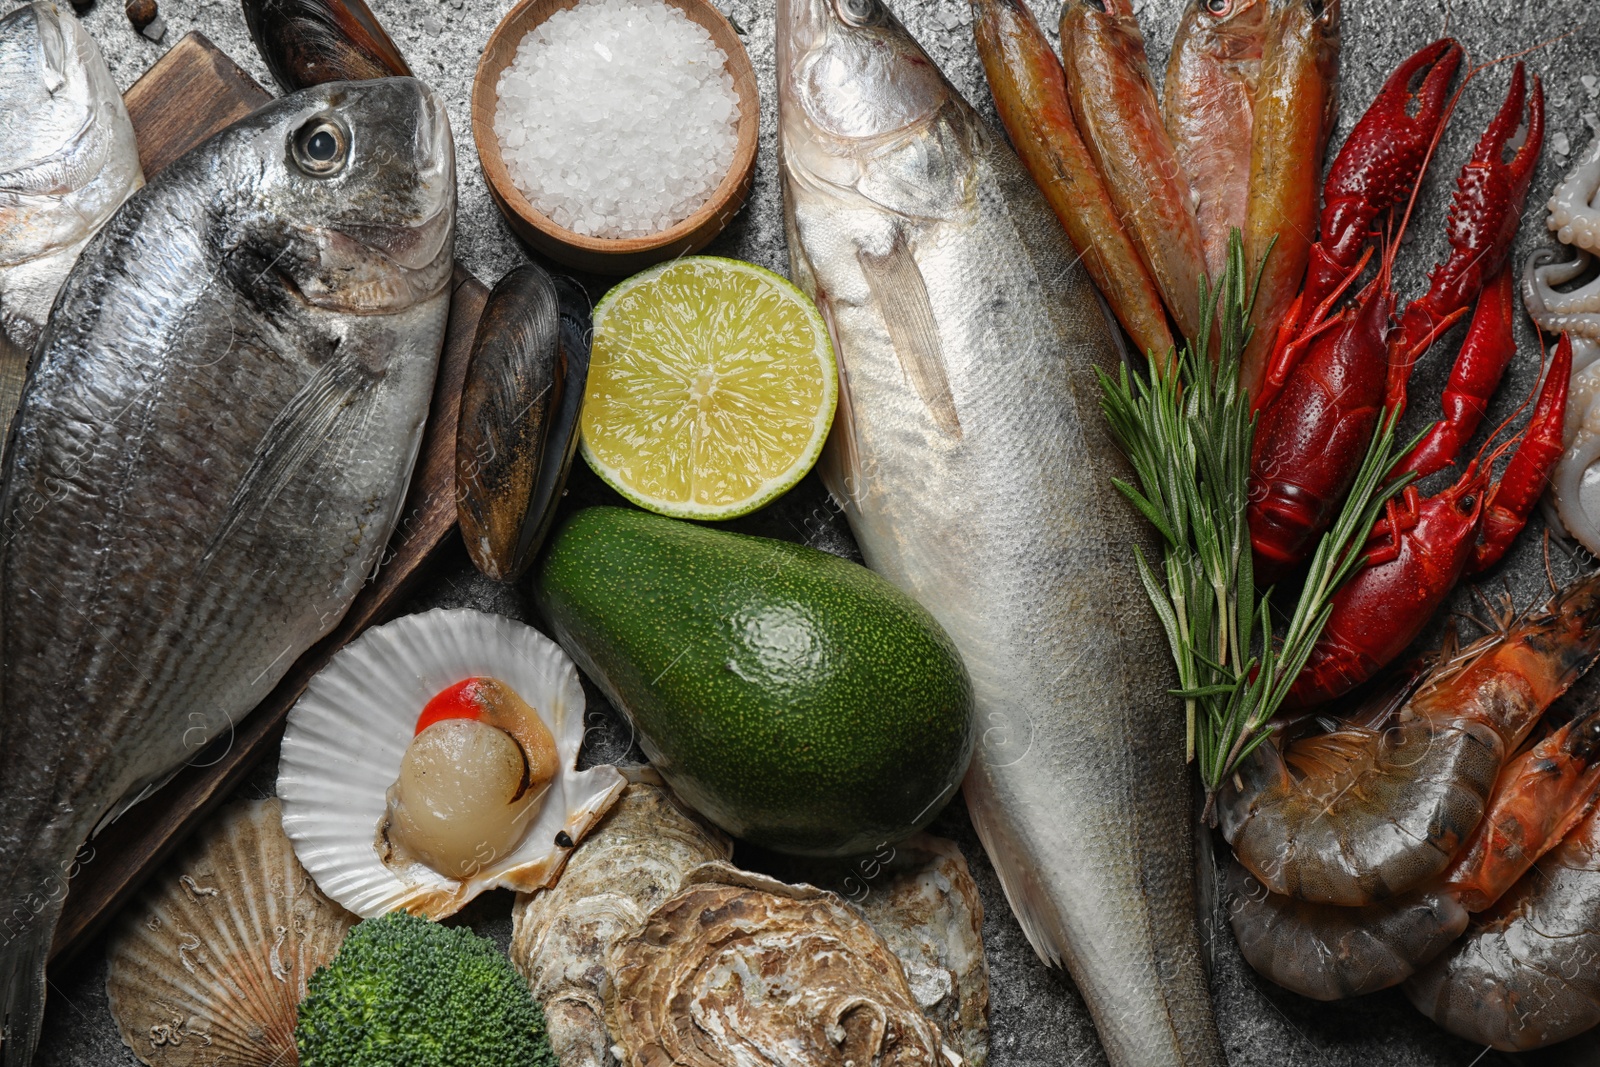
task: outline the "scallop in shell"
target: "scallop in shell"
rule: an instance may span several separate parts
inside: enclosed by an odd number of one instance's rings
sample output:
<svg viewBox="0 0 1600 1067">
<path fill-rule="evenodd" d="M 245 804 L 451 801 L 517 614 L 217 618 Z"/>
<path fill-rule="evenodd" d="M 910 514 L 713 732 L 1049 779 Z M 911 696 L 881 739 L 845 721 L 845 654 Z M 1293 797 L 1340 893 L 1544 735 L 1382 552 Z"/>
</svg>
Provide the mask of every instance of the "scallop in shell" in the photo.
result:
<svg viewBox="0 0 1600 1067">
<path fill-rule="evenodd" d="M 613 985 L 605 963 L 612 946 L 637 933 L 653 910 L 678 890 L 686 874 L 706 862 L 729 859 L 732 849 L 730 839 L 687 810 L 651 768 L 629 768 L 630 784 L 588 839 L 575 850 L 559 882 L 552 888 L 518 896 L 513 913 L 512 960 L 525 977 L 544 1010 L 551 1044 L 563 1067 L 602 1067 L 613 1062 L 606 1016 Z"/>
<path fill-rule="evenodd" d="M 310 684 L 289 715 L 281 753 L 277 790 L 283 802 L 283 824 L 298 856 L 324 893 L 361 917 L 373 917 L 399 908 L 436 919 L 453 914 L 484 890 L 500 887 L 526 892 L 552 885 L 573 848 L 610 807 L 626 782 L 614 766 L 575 769 L 585 730 L 583 693 L 575 667 L 558 646 L 532 628 L 503 617 L 463 609 L 437 609 L 377 626 L 339 652 Z M 555 742 L 557 771 L 514 847 L 489 854 L 466 875 L 454 878 L 417 861 L 391 867 L 380 853 L 392 786 L 397 783 L 423 709 L 441 692 L 472 678 L 496 679 L 535 711 Z"/>
<path fill-rule="evenodd" d="M 334 956 L 356 917 L 322 896 L 300 865 L 281 827 L 277 800 L 244 802 L 224 810 L 154 881 L 143 897 L 125 912 L 109 943 L 107 988 L 111 1010 L 124 1041 L 144 1063 L 157 1067 L 215 1065 L 291 1067 L 298 1062 L 293 1037 L 297 1008 L 312 973 Z"/>
<path fill-rule="evenodd" d="M 894 952 L 870 924 L 836 895 L 805 885 L 791 885 L 714 861 L 689 873 L 680 891 L 655 911 L 639 933 L 615 947 L 611 955 L 616 1007 L 616 1033 L 632 1067 L 721 1067 L 726 1064 L 796 1067 L 930 1067 L 960 1058 L 942 1045 L 938 1028 L 923 1016 Z"/>
</svg>

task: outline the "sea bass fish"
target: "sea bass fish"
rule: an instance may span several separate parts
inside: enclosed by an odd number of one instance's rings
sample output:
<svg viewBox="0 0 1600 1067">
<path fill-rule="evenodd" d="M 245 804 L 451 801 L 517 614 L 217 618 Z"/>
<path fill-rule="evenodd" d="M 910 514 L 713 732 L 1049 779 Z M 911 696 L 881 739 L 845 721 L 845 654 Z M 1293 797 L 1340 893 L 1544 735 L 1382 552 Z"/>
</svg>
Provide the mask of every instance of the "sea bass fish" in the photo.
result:
<svg viewBox="0 0 1600 1067">
<path fill-rule="evenodd" d="M 1138 580 L 1131 550 L 1150 535 L 1110 480 L 1131 475 L 1104 427 L 1095 372 L 1118 363 L 1109 328 L 1063 230 L 1012 151 L 989 130 L 879 0 L 779 0 L 777 28 L 780 131 L 793 276 L 817 301 L 833 333 L 840 363 L 840 405 L 823 472 L 871 566 L 925 605 L 957 642 L 973 679 L 982 736 L 965 787 L 969 809 L 1019 922 L 1043 959 L 1066 964 L 1085 996 L 1112 1064 L 1122 1067 L 1223 1065 L 1197 934 L 1189 784 L 1184 765 L 1182 718 L 1170 697 L 1169 652 Z"/>
<path fill-rule="evenodd" d="M 334 627 L 379 559 L 401 507 L 427 413 L 448 313 L 455 216 L 454 150 L 443 102 L 415 79 L 322 85 L 273 102 L 175 161 L 128 201 L 87 247 L 61 292 L 19 411 L 0 501 L 0 1005 L 5 1014 L 4 1067 L 27 1065 L 36 1044 L 44 996 L 44 964 L 77 849 L 95 828 L 227 732 L 271 690 L 301 652 Z"/>
<path fill-rule="evenodd" d="M 94 41 L 70 12 L 47 1 L 21 7 L 0 18 L 0 444 L 4 441 L 23 386 L 29 362 L 59 289 L 86 242 L 143 181 L 132 127 L 121 96 Z"/>
</svg>

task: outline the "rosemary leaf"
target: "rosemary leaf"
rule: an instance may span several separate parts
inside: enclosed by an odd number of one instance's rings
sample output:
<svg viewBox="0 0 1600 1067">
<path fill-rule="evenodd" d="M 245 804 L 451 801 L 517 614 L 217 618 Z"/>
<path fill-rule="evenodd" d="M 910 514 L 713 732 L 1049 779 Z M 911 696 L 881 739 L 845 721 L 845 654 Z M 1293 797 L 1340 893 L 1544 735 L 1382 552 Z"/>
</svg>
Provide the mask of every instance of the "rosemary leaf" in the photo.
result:
<svg viewBox="0 0 1600 1067">
<path fill-rule="evenodd" d="M 1390 478 L 1395 464 L 1416 442 L 1397 448 L 1393 415 L 1384 416 L 1370 443 L 1348 498 L 1312 557 L 1305 583 L 1280 635 L 1275 633 L 1270 591 L 1256 590 L 1246 512 L 1254 419 L 1238 383 L 1239 365 L 1251 335 L 1251 319 L 1264 261 L 1251 279 L 1237 230 L 1231 236 L 1227 265 L 1215 292 L 1203 280 L 1198 338 L 1176 354 L 1148 352 L 1148 376 L 1100 374 L 1102 406 L 1110 431 L 1131 462 L 1135 482 L 1113 482 L 1161 537 L 1163 558 L 1159 568 L 1135 547 L 1139 575 L 1166 633 L 1180 682 L 1171 693 L 1185 702 L 1187 759 L 1197 764 L 1212 812 L 1212 799 L 1243 758 L 1269 736 L 1264 727 L 1280 707 L 1328 622 L 1336 590 L 1364 561 L 1366 538 L 1387 502 L 1410 480 Z"/>
</svg>

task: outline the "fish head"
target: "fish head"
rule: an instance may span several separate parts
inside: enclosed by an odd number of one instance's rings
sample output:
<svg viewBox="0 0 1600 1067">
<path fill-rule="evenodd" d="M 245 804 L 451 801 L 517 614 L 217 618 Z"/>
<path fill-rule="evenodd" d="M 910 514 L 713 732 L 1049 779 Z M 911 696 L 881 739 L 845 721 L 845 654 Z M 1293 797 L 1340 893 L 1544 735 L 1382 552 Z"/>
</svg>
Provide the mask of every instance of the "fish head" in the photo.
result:
<svg viewBox="0 0 1600 1067">
<path fill-rule="evenodd" d="M 408 309 L 444 291 L 452 273 L 456 196 L 454 145 L 444 103 L 432 89 L 412 77 L 357 82 L 334 82 L 307 88 L 268 105 L 236 127 L 242 165 L 252 174 L 257 234 L 268 269 L 285 282 L 288 289 L 313 306 L 351 314 L 381 314 Z"/>
<path fill-rule="evenodd" d="M 776 41 L 781 156 L 788 181 L 813 188 L 848 189 L 881 207 L 911 217 L 948 216 L 968 201 L 974 137 L 984 136 L 980 124 L 931 59 L 881 0 L 779 0 Z"/>
<path fill-rule="evenodd" d="M 96 188 L 113 155 L 114 113 L 121 113 L 121 99 L 94 42 L 72 14 L 48 1 L 20 7 L 0 19 L 0 170 L 0 267 L 26 261 L 87 236 L 117 205 L 128 188 L 126 182 L 116 189 Z M 71 201 L 71 211 L 59 210 L 63 201 Z"/>
<path fill-rule="evenodd" d="M 952 93 L 939 70 L 881 0 L 779 0 L 777 51 L 781 97 L 799 113 L 794 115 L 824 136 L 850 141 L 871 140 L 896 134 L 925 122 L 947 102 Z"/>
<path fill-rule="evenodd" d="M 1085 48 L 1104 57 L 1101 61 L 1135 74 L 1140 81 L 1149 84 L 1151 79 L 1144 37 L 1135 12 L 1133 0 L 1065 0 L 1059 23 L 1063 52 L 1070 54 L 1076 49 Z"/>
<path fill-rule="evenodd" d="M 1269 23 L 1270 0 L 1191 0 L 1190 8 L 1183 21 L 1185 30 L 1190 27 L 1200 35 L 1206 49 L 1218 62 L 1241 62 L 1261 59 L 1263 42 Z"/>
</svg>

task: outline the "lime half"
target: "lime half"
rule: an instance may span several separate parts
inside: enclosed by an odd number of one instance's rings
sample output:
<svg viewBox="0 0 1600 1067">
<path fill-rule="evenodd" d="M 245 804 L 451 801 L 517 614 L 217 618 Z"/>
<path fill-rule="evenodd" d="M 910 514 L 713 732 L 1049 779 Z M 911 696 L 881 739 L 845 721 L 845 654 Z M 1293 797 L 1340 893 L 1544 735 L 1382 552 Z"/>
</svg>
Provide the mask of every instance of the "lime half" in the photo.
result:
<svg viewBox="0 0 1600 1067">
<path fill-rule="evenodd" d="M 590 368 L 582 415 L 582 452 L 598 476 L 635 504 L 667 516 L 704 520 L 729 519 L 758 509 L 793 487 L 816 462 L 834 416 L 838 387 L 834 354 L 824 322 L 813 303 L 786 279 L 753 264 L 717 257 L 688 257 L 654 267 L 617 285 L 596 305 Z"/>
</svg>

